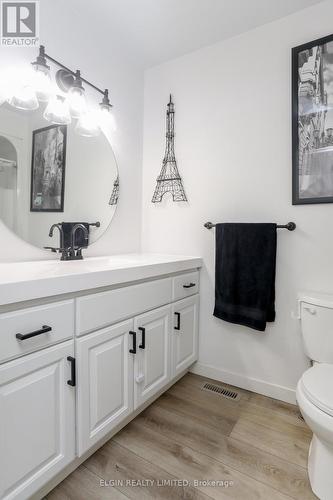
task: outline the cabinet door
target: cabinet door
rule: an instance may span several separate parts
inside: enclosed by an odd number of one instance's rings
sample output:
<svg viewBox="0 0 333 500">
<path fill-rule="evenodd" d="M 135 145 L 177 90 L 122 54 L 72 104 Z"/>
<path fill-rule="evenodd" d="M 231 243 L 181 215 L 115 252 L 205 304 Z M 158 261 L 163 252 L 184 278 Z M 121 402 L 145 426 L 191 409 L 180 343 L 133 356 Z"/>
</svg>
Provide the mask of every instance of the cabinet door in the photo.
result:
<svg viewBox="0 0 333 500">
<path fill-rule="evenodd" d="M 75 458 L 75 388 L 66 383 L 70 379 L 71 367 L 67 357 L 73 355 L 73 341 L 68 341 L 4 364 L 0 368 L 0 499 L 27 499 L 59 472 Z"/>
<path fill-rule="evenodd" d="M 77 417 L 78 455 L 80 456 L 94 444 L 106 435 L 128 415 L 133 411 L 133 354 L 129 353 L 131 342 L 129 332 L 133 327 L 133 320 L 125 322 L 103 329 L 76 340 L 78 382 L 77 395 Z"/>
<path fill-rule="evenodd" d="M 195 296 L 176 302 L 173 306 L 173 310 L 174 322 L 172 338 L 172 376 L 175 376 L 179 374 L 197 360 L 198 350 L 198 318 L 199 296 L 195 294 Z"/>
<path fill-rule="evenodd" d="M 136 409 L 167 384 L 170 379 L 171 368 L 170 363 L 171 308 L 171 306 L 166 306 L 136 317 L 134 321 L 134 328 L 137 338 L 137 351 L 134 362 L 134 405 Z"/>
</svg>

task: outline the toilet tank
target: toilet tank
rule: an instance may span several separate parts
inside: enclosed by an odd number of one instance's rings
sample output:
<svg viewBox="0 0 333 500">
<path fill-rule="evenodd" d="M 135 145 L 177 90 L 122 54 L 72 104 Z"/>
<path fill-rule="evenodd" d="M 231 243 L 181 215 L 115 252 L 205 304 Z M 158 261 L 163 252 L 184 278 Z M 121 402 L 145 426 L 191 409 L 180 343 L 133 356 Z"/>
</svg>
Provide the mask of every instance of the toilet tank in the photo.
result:
<svg viewBox="0 0 333 500">
<path fill-rule="evenodd" d="M 299 299 L 301 326 L 305 353 L 311 360 L 323 363 L 333 363 L 333 295 L 316 293 L 299 295 Z"/>
</svg>

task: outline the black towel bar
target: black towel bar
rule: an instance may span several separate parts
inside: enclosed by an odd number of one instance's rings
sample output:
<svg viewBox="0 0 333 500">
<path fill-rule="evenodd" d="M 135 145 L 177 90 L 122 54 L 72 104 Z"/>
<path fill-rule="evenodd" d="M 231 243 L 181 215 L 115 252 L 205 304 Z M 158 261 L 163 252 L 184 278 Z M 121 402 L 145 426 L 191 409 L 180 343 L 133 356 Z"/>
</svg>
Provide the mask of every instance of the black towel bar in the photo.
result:
<svg viewBox="0 0 333 500">
<path fill-rule="evenodd" d="M 289 231 L 294 231 L 296 228 L 296 224 L 293 222 L 288 222 L 287 224 L 283 225 L 277 225 L 277 228 L 283 228 L 288 230 Z M 206 222 L 204 225 L 205 228 L 210 229 L 211 229 L 217 225 L 210 222 Z"/>
</svg>

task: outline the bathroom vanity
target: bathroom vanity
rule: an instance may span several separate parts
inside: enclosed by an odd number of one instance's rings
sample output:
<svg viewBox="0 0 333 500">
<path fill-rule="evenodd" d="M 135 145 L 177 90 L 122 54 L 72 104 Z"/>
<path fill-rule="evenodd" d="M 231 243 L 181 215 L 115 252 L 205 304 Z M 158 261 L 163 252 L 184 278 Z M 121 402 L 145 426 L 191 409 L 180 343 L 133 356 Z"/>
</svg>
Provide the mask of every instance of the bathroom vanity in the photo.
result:
<svg viewBox="0 0 333 500">
<path fill-rule="evenodd" d="M 36 262 L 0 263 L 0 498 L 5 500 L 41 498 L 114 434 L 186 372 L 197 359 L 198 345 L 198 319 L 200 258 L 146 254 L 135 254 L 83 259 L 87 249 L 108 230 L 118 204 L 120 176 L 112 146 L 114 133 L 108 89 L 101 89 L 46 53 L 41 45 L 38 56 L 31 66 L 43 82 L 42 89 L 34 78 L 22 84 L 29 89 L 27 97 L 13 87 L 0 102 L 0 225 L 0 230 L 9 231 L 29 244 L 41 249 L 41 260 L 56 253 L 62 260 L 43 260 Z M 84 93 L 87 85 L 103 98 L 101 102 Z M 16 83 L 19 79 L 13 72 L 12 78 Z"/>
<path fill-rule="evenodd" d="M 0 264 L 0 406 L 1 422 L 0 445 L 0 497 L 6 499 L 25 499 L 31 496 L 38 498 L 61 480 L 123 426 L 185 373 L 197 359 L 198 337 L 199 273 L 202 259 L 193 257 L 135 254 L 129 255 L 87 259 L 75 262 L 44 261 L 9 264 Z"/>
</svg>

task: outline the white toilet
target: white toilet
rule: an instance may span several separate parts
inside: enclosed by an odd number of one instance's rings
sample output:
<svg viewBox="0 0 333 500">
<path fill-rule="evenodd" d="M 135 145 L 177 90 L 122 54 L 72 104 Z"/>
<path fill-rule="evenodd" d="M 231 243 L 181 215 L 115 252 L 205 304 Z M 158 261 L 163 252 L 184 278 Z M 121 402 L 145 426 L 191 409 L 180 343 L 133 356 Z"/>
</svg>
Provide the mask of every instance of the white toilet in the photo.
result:
<svg viewBox="0 0 333 500">
<path fill-rule="evenodd" d="M 313 433 L 313 436 L 309 452 L 308 465 L 308 470 L 311 486 L 315 494 L 322 500 L 333 500 L 333 494 L 333 295 L 316 294 L 305 294 L 299 297 L 301 325 L 305 352 L 313 363 L 312 367 L 305 371 L 297 384 L 296 396 L 302 415 Z"/>
</svg>

